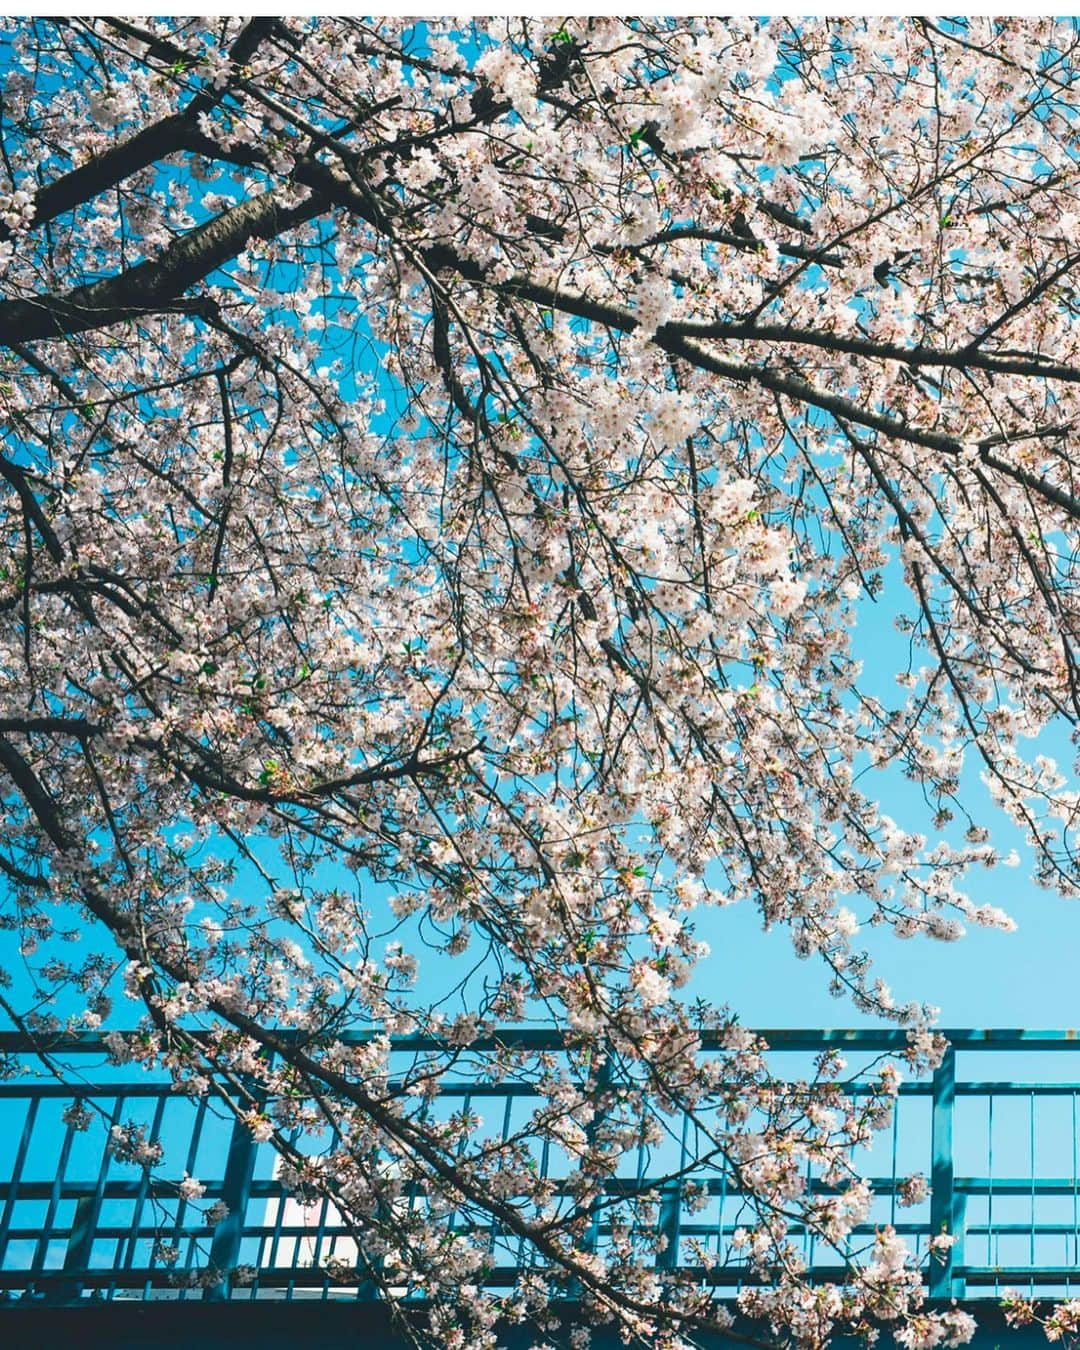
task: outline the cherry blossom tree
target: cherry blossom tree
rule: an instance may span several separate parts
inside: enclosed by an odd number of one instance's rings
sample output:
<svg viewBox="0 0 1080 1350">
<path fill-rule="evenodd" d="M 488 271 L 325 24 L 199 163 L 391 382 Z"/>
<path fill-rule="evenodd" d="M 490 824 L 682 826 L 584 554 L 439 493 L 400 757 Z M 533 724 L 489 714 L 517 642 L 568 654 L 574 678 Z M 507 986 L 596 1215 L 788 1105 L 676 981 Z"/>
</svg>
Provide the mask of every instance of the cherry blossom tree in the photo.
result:
<svg viewBox="0 0 1080 1350">
<path fill-rule="evenodd" d="M 658 1274 L 655 1194 L 609 1188 L 622 1157 L 688 1112 L 709 1148 L 667 1180 L 692 1204 L 703 1177 L 725 1173 L 746 1197 L 744 1312 L 767 1338 L 822 1346 L 834 1331 L 890 1323 L 907 1346 L 962 1343 L 972 1331 L 964 1314 L 925 1311 L 917 1261 L 889 1228 L 857 1249 L 872 1198 L 849 1153 L 889 1119 L 900 1071 L 890 1059 L 856 1097 L 831 1058 L 809 1083 L 785 1086 L 731 1012 L 681 993 L 706 954 L 693 925 L 707 906 L 747 903 L 820 962 L 837 992 L 907 1029 L 912 1068 L 940 1053 L 927 1008 L 894 998 L 861 949 L 862 924 L 950 940 L 968 923 L 1009 927 L 1009 916 L 964 889 L 1004 860 L 991 840 L 1000 820 L 1020 827 L 1045 886 L 1077 895 L 1076 794 L 1054 762 L 1023 745 L 1080 713 L 1076 479 L 1068 448 L 1079 414 L 1076 30 L 1060 20 L 124 20 L 6 20 L 0 195 L 2 791 L 5 917 L 34 980 L 33 1005 L 4 1004 L 34 1034 L 124 1023 L 134 999 L 146 1030 L 115 1053 L 168 1066 L 186 1091 L 217 1090 L 281 1155 L 292 1185 L 330 1197 L 356 1230 L 363 1279 L 429 1294 L 432 1344 L 490 1346 L 498 1317 L 544 1319 L 560 1296 L 658 1346 L 683 1346 L 730 1315 L 700 1275 Z M 539 1105 L 506 1140 L 487 1138 L 467 1112 L 434 1124 L 440 1078 L 462 1069 L 537 1083 Z M 858 626 L 875 607 L 896 624 L 893 694 L 860 661 Z M 790 1234 L 804 1224 L 846 1264 L 835 1283 L 812 1285 Z M 492 1035 L 525 1018 L 566 1034 L 561 1065 Z M 467 1011 L 452 1016 L 415 981 L 421 956 L 460 983 Z M 881 804 L 900 774 L 919 785 L 933 821 L 892 819 Z M 484 1264 L 503 1243 L 534 1261 L 510 1291 L 485 1287 Z M 394 1078 L 387 1035 L 405 1031 L 440 1044 Z M 534 1166 L 547 1144 L 571 1160 L 559 1191 Z M 578 1346 L 585 1327 L 544 1333 Z M 67 944 L 89 925 L 89 955 Z"/>
</svg>

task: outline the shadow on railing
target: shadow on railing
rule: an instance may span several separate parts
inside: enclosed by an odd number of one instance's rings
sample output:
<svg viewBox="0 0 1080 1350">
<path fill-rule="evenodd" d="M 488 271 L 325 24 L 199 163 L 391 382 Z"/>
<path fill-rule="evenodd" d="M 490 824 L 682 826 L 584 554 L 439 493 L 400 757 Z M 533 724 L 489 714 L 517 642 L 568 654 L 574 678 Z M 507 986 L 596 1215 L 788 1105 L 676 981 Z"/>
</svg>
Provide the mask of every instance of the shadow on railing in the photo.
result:
<svg viewBox="0 0 1080 1350">
<path fill-rule="evenodd" d="M 274 1151 L 224 1114 L 211 1097 L 178 1096 L 166 1083 L 107 1065 L 99 1037 L 70 1038 L 57 1049 L 88 1067 L 69 1082 L 45 1081 L 26 1038 L 3 1033 L 0 1048 L 14 1077 L 0 1084 L 0 1296 L 59 1303 L 90 1299 L 374 1298 L 372 1284 L 341 1287 L 326 1266 L 357 1267 L 357 1246 L 329 1203 L 306 1207 L 288 1196 L 274 1169 Z M 1079 1082 L 1064 1076 L 1080 1043 L 1072 1031 L 947 1031 L 951 1047 L 932 1079 L 903 1084 L 893 1126 L 858 1164 L 875 1187 L 874 1209 L 859 1231 L 868 1238 L 888 1222 L 923 1253 L 931 1236 L 946 1230 L 958 1238 L 946 1263 L 927 1262 L 928 1293 L 933 1297 L 994 1298 L 1011 1288 L 1046 1297 L 1075 1295 L 1080 1284 L 1080 1172 L 1077 1155 Z M 735 1292 L 747 1275 L 732 1240 L 740 1223 L 740 1195 L 724 1176 L 712 1175 L 692 1213 L 676 1187 L 659 1188 L 658 1224 L 668 1242 L 655 1261 Z M 854 1061 L 904 1044 L 900 1032 L 868 1031 L 763 1031 L 777 1065 L 790 1056 L 794 1078 L 811 1055 L 836 1046 Z M 536 1095 L 529 1083 L 461 1081 L 445 1084 L 440 1096 L 466 1110 L 481 1100 L 508 1136 L 517 1102 Z M 88 1114 L 109 1130 L 135 1123 L 150 1149 L 163 1148 L 171 1181 L 161 1181 L 103 1149 L 101 1130 L 84 1130 Z M 492 1232 L 493 1263 L 478 1279 L 492 1288 L 511 1284 L 531 1257 L 502 1243 L 498 1261 Z M 564 1044 L 550 1033 L 508 1028 L 497 1039 L 557 1054 Z M 898 1213 L 901 1182 L 916 1171 L 930 1176 L 929 1200 Z M 843 1271 L 815 1260 L 814 1236 L 793 1227 L 811 1271 L 819 1278 L 837 1278 Z M 636 1172 L 609 1184 L 649 1190 L 648 1154 L 640 1153 Z M 421 1038 L 399 1038 L 393 1048 L 402 1055 L 439 1048 Z M 684 1122 L 678 1153 L 680 1164 L 695 1156 L 693 1133 Z M 201 1179 L 198 1205 L 177 1189 L 182 1176 Z M 1001 1076 L 963 1077 L 958 1071 L 972 1060 Z M 228 1213 L 211 1226 L 203 1210 L 215 1201 Z M 716 1256 L 707 1269 L 699 1263 L 702 1249 Z M 605 1231 L 599 1226 L 591 1239 L 602 1247 Z M 697 1267 L 687 1255 L 697 1243 Z"/>
</svg>

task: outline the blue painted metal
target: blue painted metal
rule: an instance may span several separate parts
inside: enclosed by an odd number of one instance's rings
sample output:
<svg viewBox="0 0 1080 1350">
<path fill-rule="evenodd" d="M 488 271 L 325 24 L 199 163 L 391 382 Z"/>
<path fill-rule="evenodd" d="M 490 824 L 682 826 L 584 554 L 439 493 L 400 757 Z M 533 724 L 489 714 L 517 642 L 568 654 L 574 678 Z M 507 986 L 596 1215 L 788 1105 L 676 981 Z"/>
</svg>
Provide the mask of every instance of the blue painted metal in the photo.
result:
<svg viewBox="0 0 1080 1350">
<path fill-rule="evenodd" d="M 215 1228 L 210 1254 L 210 1267 L 215 1271 L 224 1273 L 223 1279 L 207 1287 L 204 1296 L 209 1301 L 222 1301 L 230 1295 L 230 1274 L 239 1263 L 246 1222 L 251 1201 L 257 1146 L 251 1129 L 239 1119 L 233 1124 L 220 1198 L 228 1209 L 227 1215 Z"/>
<path fill-rule="evenodd" d="M 600 1105 L 592 1120 L 586 1126 L 586 1137 L 590 1145 L 594 1144 L 603 1125 L 606 1114 L 606 1095 L 612 1085 L 612 1063 L 610 1055 L 604 1054 L 596 1068 L 596 1086 Z M 599 1211 L 595 1208 L 597 1201 L 588 1221 L 582 1240 L 582 1248 L 585 1252 L 592 1253 L 598 1249 L 601 1230 Z M 581 1297 L 581 1283 L 575 1278 L 570 1284 L 569 1291 L 572 1297 Z"/>
<path fill-rule="evenodd" d="M 319 1262 L 350 1247 L 351 1236 L 331 1207 L 323 1203 L 308 1216 L 286 1206 L 286 1191 L 270 1170 L 271 1146 L 257 1143 L 244 1125 L 227 1123 L 204 1099 L 177 1097 L 166 1083 L 104 1068 L 69 1085 L 29 1078 L 0 1083 L 0 1288 L 59 1304 L 95 1297 L 206 1299 L 321 1297 L 369 1303 L 379 1297 L 375 1279 L 350 1289 L 333 1285 Z M 860 1231 L 869 1239 L 878 1225 L 889 1222 L 922 1251 L 933 1234 L 944 1230 L 958 1239 L 945 1262 L 928 1265 L 928 1294 L 934 1298 L 995 1299 L 1010 1285 L 1054 1297 L 1080 1285 L 1080 1180 L 1076 1137 L 1080 1075 L 1061 1054 L 1080 1050 L 1080 1035 L 1063 1031 L 962 1030 L 946 1032 L 952 1045 L 931 1080 L 904 1083 L 893 1128 L 871 1181 L 880 1202 Z M 666 1152 L 639 1149 L 606 1188 L 609 1196 L 649 1190 L 658 1197 L 654 1232 L 666 1239 L 655 1260 L 659 1273 L 679 1271 L 734 1293 L 746 1276 L 734 1259 L 731 1239 L 740 1222 L 738 1185 L 721 1167 L 699 1177 L 709 1204 L 698 1214 L 684 1204 L 682 1174 L 696 1156 L 696 1125 L 676 1116 Z M 146 1173 L 125 1172 L 99 1153 L 87 1161 L 85 1138 L 59 1122 L 59 1110 L 74 1097 L 96 1108 L 107 1128 L 133 1116 L 146 1124 L 151 1139 L 170 1133 L 169 1149 L 190 1174 L 199 1169 L 208 1201 L 222 1199 L 231 1213 L 215 1230 L 206 1227 L 200 1211 Z M 788 1054 L 805 1066 L 809 1055 L 833 1047 L 864 1058 L 905 1045 L 903 1033 L 887 1030 L 799 1030 L 763 1031 L 779 1066 Z M 460 1109 L 479 1107 L 505 1139 L 513 1132 L 515 1102 L 537 1096 L 531 1082 L 463 1081 L 445 1084 L 441 1095 Z M 476 1047 L 503 1045 L 559 1056 L 574 1044 L 546 1031 L 507 1027 Z M 494 1266 L 485 1278 L 492 1287 L 508 1287 L 525 1255 L 494 1225 L 486 1236 Z M 899 1182 L 914 1170 L 929 1171 L 932 1189 L 930 1204 L 909 1211 L 897 1205 Z M 792 1226 L 816 1277 L 838 1277 L 812 1234 Z M 100 1038 L 78 1035 L 52 1047 L 55 1054 L 104 1057 Z M 592 1212 L 582 1241 L 601 1252 L 610 1234 L 602 1204 Z M 392 1042 L 395 1054 L 424 1054 L 446 1047 L 427 1037 L 404 1037 Z M 32 1047 L 20 1036 L 2 1033 L 0 1052 L 32 1064 Z M 694 1241 L 721 1258 L 709 1272 L 688 1265 Z M 241 1262 L 258 1267 L 251 1288 L 235 1289 L 227 1274 Z M 557 1151 L 544 1151 L 538 1166 L 562 1191 Z M 1054 1072 L 1040 1073 L 1032 1057 L 1053 1051 Z M 159 1259 L 162 1241 L 179 1252 L 172 1268 Z M 1003 1057 L 1011 1072 L 996 1078 L 983 1070 Z M 604 1088 L 614 1083 L 606 1061 L 598 1073 Z M 706 1033 L 703 1053 L 719 1048 Z M 423 1204 L 423 1196 L 409 1192 L 409 1205 Z M 1017 1056 L 1028 1078 L 1016 1079 Z M 961 1074 L 975 1059 L 979 1074 Z M 588 1129 L 602 1128 L 602 1111 Z"/>
<path fill-rule="evenodd" d="M 953 1151 L 953 1135 L 956 1075 L 955 1068 L 955 1051 L 950 1044 L 933 1075 L 932 1086 L 931 1147 L 931 1211 L 930 1222 L 931 1236 L 946 1235 L 956 1236 L 954 1205 L 955 1197 Z M 953 1271 L 957 1253 L 950 1249 L 944 1259 L 933 1258 L 930 1265 L 929 1285 L 931 1297 L 945 1298 L 953 1293 Z"/>
<path fill-rule="evenodd" d="M 898 1029 L 877 1027 L 846 1029 L 765 1028 L 754 1031 L 775 1051 L 820 1051 L 823 1047 L 903 1050 L 908 1044 L 907 1033 Z M 955 1050 L 982 1049 L 1039 1051 L 1080 1050 L 1080 1029 L 1009 1029 L 953 1028 L 940 1031 Z M 551 1051 L 582 1044 L 582 1036 L 570 1033 L 563 1035 L 541 1028 L 508 1026 L 474 1040 L 469 1047 L 480 1052 L 501 1046 Z M 58 1035 L 48 1039 L 50 1053 L 102 1053 L 102 1039 L 98 1033 L 85 1032 Z M 429 1035 L 406 1035 L 392 1037 L 393 1049 L 405 1052 L 445 1051 L 446 1041 Z M 25 1055 L 33 1049 L 24 1033 L 0 1031 L 0 1054 Z M 364 1044 L 383 1035 L 375 1030 L 335 1032 L 335 1039 L 344 1044 Z M 722 1049 L 724 1034 L 704 1029 L 698 1034 L 703 1051 Z M 274 1037 L 283 1044 L 303 1042 L 306 1034 L 278 1028 Z"/>
<path fill-rule="evenodd" d="M 665 1182 L 662 1189 L 659 1219 L 659 1232 L 664 1240 L 663 1250 L 658 1253 L 656 1264 L 659 1269 L 671 1271 L 679 1268 L 682 1212 L 683 1207 L 681 1174 L 687 1166 L 688 1158 L 687 1142 L 690 1122 L 688 1116 L 684 1115 L 681 1130 L 679 1164 L 679 1175 Z"/>
</svg>

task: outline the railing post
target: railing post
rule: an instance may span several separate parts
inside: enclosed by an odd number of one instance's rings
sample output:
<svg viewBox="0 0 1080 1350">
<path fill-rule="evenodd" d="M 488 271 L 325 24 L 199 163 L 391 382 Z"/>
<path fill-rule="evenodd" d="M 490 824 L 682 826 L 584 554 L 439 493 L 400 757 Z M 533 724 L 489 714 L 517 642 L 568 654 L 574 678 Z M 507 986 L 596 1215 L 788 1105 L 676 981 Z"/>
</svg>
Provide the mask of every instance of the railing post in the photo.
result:
<svg viewBox="0 0 1080 1350">
<path fill-rule="evenodd" d="M 103 1151 L 93 1194 L 78 1198 L 63 1265 L 64 1278 L 59 1287 L 57 1296 L 63 1301 L 76 1301 L 82 1297 L 84 1282 L 77 1276 L 89 1272 L 110 1165 L 110 1154 L 107 1146 Z M 115 1097 L 108 1125 L 109 1130 L 119 1124 L 124 1105 L 124 1097 Z"/>
<path fill-rule="evenodd" d="M 664 1249 L 656 1255 L 656 1269 L 671 1271 L 677 1269 L 681 1234 L 681 1212 L 682 1208 L 681 1179 L 675 1178 L 666 1182 L 662 1188 L 659 1218 L 659 1231 L 667 1240 Z"/>
<path fill-rule="evenodd" d="M 682 1188 L 687 1166 L 687 1145 L 689 1130 L 689 1117 L 684 1112 L 682 1120 L 679 1165 L 678 1173 L 663 1185 L 659 1221 L 659 1232 L 667 1240 L 663 1251 L 657 1254 L 656 1268 L 671 1271 L 678 1269 L 681 1234 L 682 1200 Z"/>
<path fill-rule="evenodd" d="M 597 1106 L 594 1116 L 585 1128 L 586 1140 L 591 1147 L 607 1114 L 602 1104 L 602 1097 L 613 1081 L 611 1051 L 606 1043 L 595 1048 L 594 1054 L 602 1053 L 604 1057 L 596 1073 L 595 1085 Z M 594 1253 L 599 1243 L 600 1223 L 599 1213 L 594 1210 L 583 1235 L 581 1245 L 583 1250 L 590 1254 Z M 567 1292 L 570 1299 L 580 1299 L 582 1292 L 580 1281 L 575 1278 L 569 1282 Z M 593 1206 L 599 1205 L 599 1196 Z"/>
<path fill-rule="evenodd" d="M 206 1288 L 203 1298 L 210 1301 L 228 1300 L 231 1284 L 231 1274 L 238 1264 L 246 1215 L 250 1197 L 257 1147 L 252 1131 L 242 1120 L 236 1119 L 233 1126 L 223 1182 L 221 1198 L 230 1211 L 215 1228 L 210 1255 L 210 1267 L 223 1274 L 219 1282 Z"/>
<path fill-rule="evenodd" d="M 966 1214 L 967 1196 L 954 1190 L 953 1203 L 953 1231 L 956 1237 L 956 1242 L 951 1250 L 952 1286 L 952 1298 L 963 1299 L 966 1295 L 966 1279 L 962 1272 L 965 1262 Z"/>
<path fill-rule="evenodd" d="M 929 1294 L 935 1298 L 950 1298 L 953 1294 L 953 1266 L 961 1264 L 963 1233 L 957 1230 L 957 1221 L 962 1215 L 956 1203 L 953 1148 L 953 1134 L 955 1091 L 955 1052 L 951 1045 L 946 1048 L 940 1064 L 934 1071 L 932 1083 L 932 1111 L 931 1238 L 945 1232 L 957 1238 L 957 1243 L 946 1254 L 944 1262 L 931 1255 L 929 1274 Z"/>
<path fill-rule="evenodd" d="M 55 1286 L 54 1297 L 59 1302 L 77 1301 L 82 1297 L 83 1283 L 77 1276 L 88 1269 L 101 1206 L 100 1195 L 82 1196 L 77 1200 L 74 1217 L 65 1254 L 63 1266 L 64 1278 Z"/>
</svg>

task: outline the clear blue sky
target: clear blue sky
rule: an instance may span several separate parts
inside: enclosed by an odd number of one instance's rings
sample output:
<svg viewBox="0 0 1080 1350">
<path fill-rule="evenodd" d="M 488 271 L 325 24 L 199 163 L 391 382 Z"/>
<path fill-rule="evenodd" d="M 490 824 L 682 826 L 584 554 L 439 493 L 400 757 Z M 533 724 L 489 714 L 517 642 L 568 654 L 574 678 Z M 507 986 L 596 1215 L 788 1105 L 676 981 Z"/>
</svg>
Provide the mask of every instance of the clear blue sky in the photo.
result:
<svg viewBox="0 0 1080 1350">
<path fill-rule="evenodd" d="M 988 801 L 977 758 L 970 751 L 961 781 L 961 798 L 978 821 L 991 827 L 991 841 L 1003 856 L 1016 849 L 1021 865 L 970 873 L 967 890 L 974 903 L 1003 907 L 1018 925 L 1012 934 L 968 926 L 965 938 L 948 944 L 923 937 L 900 941 L 887 929 L 863 929 L 859 937 L 875 957 L 876 973 L 888 982 L 898 1002 L 916 1000 L 940 1007 L 939 1026 L 1080 1027 L 1080 900 L 1064 900 L 1039 888 L 1030 880 L 1031 856 L 1020 831 Z M 786 928 L 764 933 L 758 916 L 746 905 L 702 914 L 698 932 L 713 950 L 702 992 L 729 1002 L 747 1026 L 847 1026 L 873 1021 L 855 1011 L 849 1000 L 832 998 L 821 962 L 795 958 Z M 898 606 L 907 600 L 899 577 L 889 568 L 878 604 L 863 604 L 853 643 L 854 654 L 866 662 L 862 686 L 894 707 L 902 695 L 894 680 L 907 658 L 907 638 L 901 639 L 893 625 Z M 940 836 L 917 787 L 892 770 L 867 772 L 859 786 L 904 828 L 925 833 L 932 844 Z M 1074 752 L 1064 728 L 1052 725 L 1039 740 L 1023 743 L 1020 750 L 1031 757 L 1041 752 L 1055 759 L 1064 777 L 1074 778 Z M 957 845 L 962 843 L 958 825 L 944 835 Z M 930 664 L 929 658 L 917 653 L 914 664 Z"/>
<path fill-rule="evenodd" d="M 902 1001 L 914 998 L 939 1005 L 941 1026 L 1050 1027 L 1080 1026 L 1080 902 L 1060 900 L 1037 890 L 1018 869 L 1002 875 L 999 893 L 1019 926 L 1013 934 L 972 929 L 962 941 L 948 945 L 921 938 L 901 942 L 884 933 L 872 945 L 879 973 Z M 738 906 L 705 915 L 698 930 L 712 948 L 705 987 L 732 1004 L 745 1024 L 759 1026 L 857 1026 L 873 1020 L 855 1012 L 848 1001 L 830 997 L 820 963 L 795 958 L 786 929 L 763 933 L 758 917 L 749 907 Z"/>
</svg>

